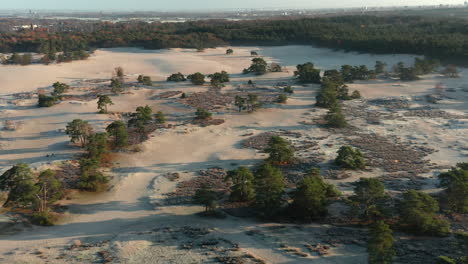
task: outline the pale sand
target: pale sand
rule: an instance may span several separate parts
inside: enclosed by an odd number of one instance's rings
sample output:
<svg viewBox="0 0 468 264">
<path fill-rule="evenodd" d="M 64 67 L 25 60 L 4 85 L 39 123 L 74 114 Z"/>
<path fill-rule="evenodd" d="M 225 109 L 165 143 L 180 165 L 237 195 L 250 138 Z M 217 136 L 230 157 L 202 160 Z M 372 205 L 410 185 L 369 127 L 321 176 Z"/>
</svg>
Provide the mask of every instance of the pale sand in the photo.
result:
<svg viewBox="0 0 468 264">
<path fill-rule="evenodd" d="M 225 113 L 218 116 L 226 119 L 226 123 L 220 126 L 201 128 L 188 128 L 191 132 L 187 134 L 175 133 L 171 130 L 156 132 L 153 137 L 142 145 L 143 152 L 130 154 L 119 154 L 116 161 L 118 165 L 112 174 L 116 176 L 115 186 L 110 192 L 90 197 L 83 197 L 61 203 L 70 205 L 70 211 L 62 224 L 50 228 L 38 227 L 14 235 L 2 237 L 0 241 L 0 253 L 16 252 L 12 255 L 3 255 L 11 263 L 25 261 L 29 263 L 43 263 L 38 257 L 22 254 L 23 250 L 43 249 L 49 245 L 52 256 L 72 240 L 92 237 L 97 240 L 113 238 L 126 241 L 139 240 L 138 236 L 124 235 L 132 231 L 144 231 L 158 226 L 169 225 L 178 226 L 185 225 L 213 227 L 219 235 L 240 244 L 241 249 L 270 263 L 310 263 L 310 258 L 300 259 L 273 248 L 271 238 L 263 241 L 245 235 L 244 231 L 257 227 L 259 222 L 231 217 L 224 220 L 203 219 L 192 215 L 202 209 L 196 206 L 152 206 L 159 204 L 166 193 L 174 189 L 175 183 L 161 176 L 168 172 L 192 172 L 212 166 L 218 166 L 230 169 L 241 164 L 252 165 L 266 156 L 238 146 L 243 134 L 283 129 L 297 131 L 313 136 L 324 136 L 324 131 L 314 126 L 301 125 L 300 121 L 307 121 L 319 115 L 323 110 L 307 115 L 313 107 L 318 85 L 306 86 L 294 86 L 295 92 L 285 105 L 269 107 L 252 114 Z M 224 89 L 230 89 L 253 78 L 259 86 L 273 85 L 278 82 L 290 80 L 294 65 L 311 60 L 319 67 L 330 68 L 342 64 L 366 64 L 371 67 L 376 59 L 388 61 L 390 65 L 399 61 L 413 61 L 409 55 L 381 56 L 336 52 L 304 46 L 270 48 L 234 47 L 235 55 L 224 56 L 225 48 L 209 49 L 201 54 L 192 50 L 144 51 L 133 49 L 98 50 L 89 60 L 59 65 L 18 67 L 12 66 L 0 66 L 0 78 L 5 84 L 1 93 L 5 94 L 24 91 L 33 91 L 37 88 L 46 87 L 58 80 L 69 82 L 75 79 L 109 78 L 114 67 L 123 66 L 129 78 L 135 78 L 139 74 L 151 75 L 155 81 L 162 81 L 171 73 L 179 71 L 187 74 L 199 71 L 206 74 L 221 70 L 225 70 L 232 74 L 232 83 Z M 80 150 L 69 145 L 67 136 L 58 131 L 74 118 L 89 120 L 97 130 L 101 130 L 112 120 L 111 116 L 96 114 L 96 101 L 79 104 L 64 102 L 51 108 L 37 109 L 34 98 L 20 106 L 2 105 L 1 121 L 11 119 L 24 121 L 23 129 L 13 132 L 1 131 L 2 147 L 0 160 L 2 171 L 20 161 L 32 163 L 32 167 L 37 168 L 57 160 L 69 159 Z M 389 123 L 382 127 L 375 126 L 368 128 L 380 132 L 407 135 L 420 134 L 429 142 L 434 142 L 441 151 L 432 157 L 434 162 L 450 164 L 466 159 L 457 148 L 448 148 L 454 142 L 463 141 L 467 131 L 467 126 L 451 129 L 443 126 L 443 121 L 417 120 L 406 124 Z M 361 82 L 350 85 L 351 90 L 358 89 L 365 97 L 408 96 L 426 94 L 432 91 L 438 81 L 457 88 L 466 83 L 468 76 L 466 70 L 460 79 L 447 79 L 427 75 L 422 81 L 407 83 L 405 87 L 393 86 L 399 82 L 379 81 Z M 187 83 L 179 84 L 157 82 L 153 88 L 137 90 L 131 95 L 112 97 L 115 105 L 110 107 L 109 111 L 132 111 L 138 106 L 148 104 L 156 111 L 160 110 L 170 113 L 176 108 L 172 104 L 146 98 L 151 95 L 170 90 L 183 90 L 187 92 L 206 90 L 206 87 L 193 87 Z M 269 55 L 267 61 L 277 61 L 289 68 L 291 72 L 268 74 L 260 77 L 240 75 L 241 70 L 250 64 L 250 50 L 258 50 L 263 54 Z M 326 258 L 313 259 L 318 263 L 364 263 L 366 258 L 365 250 L 360 247 L 343 247 Z M 457 99 L 438 106 L 466 113 L 467 93 L 459 93 Z M 324 153 L 327 160 L 333 159 L 342 141 L 333 136 L 320 144 L 333 143 L 333 147 L 325 148 Z M 132 250 L 135 244 L 124 242 L 124 250 Z M 364 175 L 354 174 L 351 181 Z M 375 172 L 365 176 L 373 177 L 378 176 Z M 194 112 L 190 109 L 184 110 L 178 109 L 183 112 Z M 53 152 L 55 157 L 45 157 Z M 58 259 L 50 263 L 62 263 Z M 145 242 L 136 244 L 146 247 Z M 140 255 L 139 261 L 146 258 Z M 148 251 L 148 260 L 152 256 Z M 287 240 L 294 245 L 295 241 Z"/>
</svg>

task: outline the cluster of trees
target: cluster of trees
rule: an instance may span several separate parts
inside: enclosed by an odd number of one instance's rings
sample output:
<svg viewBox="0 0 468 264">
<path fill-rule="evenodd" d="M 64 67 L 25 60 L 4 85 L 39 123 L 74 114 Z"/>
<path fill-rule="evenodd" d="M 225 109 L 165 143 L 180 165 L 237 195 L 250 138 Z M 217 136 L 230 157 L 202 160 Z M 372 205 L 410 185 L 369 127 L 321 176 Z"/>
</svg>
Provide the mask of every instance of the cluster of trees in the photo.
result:
<svg viewBox="0 0 468 264">
<path fill-rule="evenodd" d="M 110 88 L 111 86 L 111 91 L 115 94 L 122 93 L 125 89 L 124 85 L 125 79 L 124 69 L 122 67 L 118 67 L 114 69 L 113 77 L 111 79 Z"/>
<path fill-rule="evenodd" d="M 222 72 L 217 72 L 213 74 L 208 75 L 208 76 L 211 80 L 210 83 L 212 87 L 216 88 L 220 88 L 224 87 L 224 83 L 228 82 L 230 81 L 230 77 L 228 73 L 225 71 L 220 71 Z"/>
<path fill-rule="evenodd" d="M 246 74 L 253 73 L 256 75 L 262 75 L 268 72 L 282 72 L 282 66 L 276 63 L 271 63 L 269 66 L 268 64 L 263 58 L 257 57 L 253 59 L 251 65 L 243 70 L 243 74 Z"/>
<path fill-rule="evenodd" d="M 128 128 L 134 127 L 141 133 L 146 132 L 146 125 L 153 119 L 152 110 L 149 106 L 140 106 L 132 116 L 127 125 L 122 121 L 118 120 L 113 122 L 106 127 L 106 132 L 95 133 L 91 125 L 86 121 L 80 119 L 76 119 L 67 124 L 65 132 L 70 136 L 71 142 L 78 144 L 86 150 L 86 154 L 80 161 L 80 179 L 78 183 L 78 188 L 89 191 L 99 191 L 105 188 L 108 182 L 108 178 L 100 172 L 101 164 L 106 161 L 107 155 L 112 148 L 117 149 L 125 148 L 128 144 Z M 165 123 L 165 118 L 163 112 L 157 112 L 155 116 L 156 123 Z M 99 101 L 103 102 L 100 106 L 101 111 L 107 111 L 104 107 L 110 102 L 105 99 L 109 97 L 101 95 Z"/>
<path fill-rule="evenodd" d="M 70 87 L 70 86 L 64 83 L 59 82 L 55 82 L 52 86 L 53 86 L 54 90 L 52 91 L 50 96 L 40 93 L 38 96 L 38 106 L 41 107 L 50 107 L 54 105 L 60 100 L 61 100 L 61 95 L 67 91 Z"/>
<path fill-rule="evenodd" d="M 9 193 L 3 206 L 8 207 L 17 207 L 30 209 L 33 223 L 41 225 L 53 225 L 54 219 L 51 208 L 54 203 L 63 197 L 64 194 L 61 181 L 56 177 L 56 173 L 49 169 L 42 171 L 37 175 L 31 170 L 27 164 L 23 163 L 18 163 L 0 176 L 0 190 Z"/>
<path fill-rule="evenodd" d="M 150 76 L 141 75 L 140 74 L 137 78 L 138 83 L 140 83 L 147 86 L 152 86 L 153 84 Z"/>
<path fill-rule="evenodd" d="M 45 54 L 54 54 L 58 52 L 70 53 L 98 48 L 119 47 L 143 47 L 152 49 L 173 48 L 195 48 L 199 49 L 223 46 L 229 44 L 266 44 L 270 45 L 287 44 L 313 44 L 348 50 L 376 53 L 404 53 L 421 54 L 436 57 L 451 57 L 466 60 L 467 56 L 466 52 L 468 40 L 465 21 L 452 18 L 432 18 L 412 16 L 372 16 L 347 16 L 318 18 L 276 19 L 257 21 L 191 21 L 183 23 L 149 23 L 140 22 L 110 23 L 100 22 L 93 24 L 88 31 L 76 30 L 67 30 L 48 33 L 40 30 L 31 30 L 12 33 L 5 33 L 0 36 L 0 52 L 6 53 L 13 52 L 39 52 Z"/>
<path fill-rule="evenodd" d="M 448 171 L 439 174 L 440 186 L 443 190 L 440 196 L 440 202 L 426 193 L 413 190 L 407 190 L 397 202 L 392 202 L 390 197 L 385 194 L 384 187 L 380 180 L 373 178 L 361 178 L 358 182 L 354 183 L 354 195 L 349 198 L 351 209 L 350 213 L 366 223 L 374 223 L 371 229 L 371 238 L 368 245 L 369 257 L 369 263 L 391 263 L 391 260 L 395 253 L 392 247 L 393 239 L 390 227 L 384 222 L 393 217 L 396 212 L 398 221 L 394 226 L 409 233 L 417 235 L 444 236 L 450 234 L 450 224 L 446 219 L 439 215 L 441 208 L 449 212 L 464 213 L 468 212 L 468 163 L 460 163 Z M 459 263 L 455 261 L 451 262 L 440 262 L 443 263 Z M 445 260 L 450 258 L 442 258 L 440 261 Z M 390 204 L 395 204 L 394 209 Z"/>
<path fill-rule="evenodd" d="M 230 81 L 230 77 L 228 73 L 226 71 L 222 71 L 220 72 L 216 72 L 207 76 L 199 72 L 197 72 L 193 74 L 191 74 L 186 77 L 181 73 L 180 72 L 170 75 L 167 79 L 168 82 L 172 81 L 173 82 L 182 82 L 187 80 L 187 79 L 191 81 L 192 84 L 197 85 L 204 85 L 206 82 L 205 78 L 207 77 L 210 78 L 210 83 L 212 87 L 217 88 L 223 88 L 225 83 Z"/>
<path fill-rule="evenodd" d="M 2 57 L 1 62 L 2 64 L 19 65 L 28 65 L 32 63 L 32 55 L 29 53 L 22 54 L 14 53 L 10 56 L 5 58 L 6 57 Z"/>
<path fill-rule="evenodd" d="M 426 58 L 420 59 L 422 58 L 415 58 L 413 65 L 414 66 L 406 67 L 402 61 L 393 66 L 393 73 L 397 76 L 403 81 L 411 81 L 420 79 L 419 75 L 428 74 L 434 72 L 439 67 L 440 63 L 438 60 Z"/>
</svg>

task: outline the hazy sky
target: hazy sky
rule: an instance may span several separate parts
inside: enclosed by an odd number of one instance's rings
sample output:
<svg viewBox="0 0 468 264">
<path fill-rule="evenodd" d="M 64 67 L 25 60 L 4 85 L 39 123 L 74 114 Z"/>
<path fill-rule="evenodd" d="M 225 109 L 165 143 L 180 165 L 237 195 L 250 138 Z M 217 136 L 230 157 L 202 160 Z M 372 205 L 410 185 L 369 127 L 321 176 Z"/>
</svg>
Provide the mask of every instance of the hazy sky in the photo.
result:
<svg viewBox="0 0 468 264">
<path fill-rule="evenodd" d="M 61 9 L 104 10 L 141 10 L 145 11 L 170 10 L 189 10 L 212 9 L 251 8 L 325 8 L 374 6 L 417 5 L 459 4 L 463 4 L 463 0 L 332 0 L 330 1 L 316 0 L 220 0 L 0 0 L 1 4 L 0 9 Z"/>
</svg>

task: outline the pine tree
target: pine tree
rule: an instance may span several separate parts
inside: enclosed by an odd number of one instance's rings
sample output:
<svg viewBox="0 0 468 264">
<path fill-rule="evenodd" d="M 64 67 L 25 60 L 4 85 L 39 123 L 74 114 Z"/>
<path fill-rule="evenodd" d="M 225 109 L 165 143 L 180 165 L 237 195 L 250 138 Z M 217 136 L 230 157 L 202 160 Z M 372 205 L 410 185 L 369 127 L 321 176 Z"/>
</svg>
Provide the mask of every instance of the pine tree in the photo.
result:
<svg viewBox="0 0 468 264">
<path fill-rule="evenodd" d="M 99 113 L 107 113 L 108 111 L 108 105 L 113 105 L 113 103 L 110 97 L 106 95 L 99 95 L 98 97 L 97 108 L 99 109 Z"/>
<path fill-rule="evenodd" d="M 394 239 L 392 235 L 392 231 L 388 225 L 384 221 L 380 220 L 373 224 L 370 230 L 370 239 L 368 243 L 368 264 L 387 264 L 392 263 L 393 256 L 396 254 L 393 248 Z"/>
<path fill-rule="evenodd" d="M 108 125 L 106 129 L 106 130 L 110 136 L 114 138 L 114 139 L 113 143 L 115 147 L 120 148 L 127 146 L 128 142 L 128 135 L 127 128 L 124 122 L 120 121 L 114 121 L 114 122 Z"/>
<path fill-rule="evenodd" d="M 255 196 L 254 191 L 253 184 L 254 176 L 247 167 L 242 166 L 234 170 L 229 172 L 226 178 L 232 181 L 230 200 L 235 201 L 247 202 L 253 200 L 254 196 Z"/>
<path fill-rule="evenodd" d="M 255 205 L 261 212 L 265 216 L 272 216 L 275 212 L 279 210 L 282 204 L 282 197 L 284 190 L 283 178 L 279 169 L 274 167 L 268 163 L 264 163 L 255 173 L 254 185 L 255 193 Z"/>
</svg>

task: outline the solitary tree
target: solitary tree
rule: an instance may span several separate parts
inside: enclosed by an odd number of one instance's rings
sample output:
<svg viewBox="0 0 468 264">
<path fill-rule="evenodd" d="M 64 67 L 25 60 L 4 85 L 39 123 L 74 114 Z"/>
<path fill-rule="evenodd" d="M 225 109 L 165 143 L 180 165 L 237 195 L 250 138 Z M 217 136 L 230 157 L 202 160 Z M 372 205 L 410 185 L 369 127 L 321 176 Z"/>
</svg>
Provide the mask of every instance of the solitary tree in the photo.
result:
<svg viewBox="0 0 468 264">
<path fill-rule="evenodd" d="M 392 263 L 393 256 L 396 254 L 393 248 L 394 239 L 392 235 L 392 231 L 388 225 L 384 221 L 380 220 L 373 224 L 370 230 L 370 238 L 368 242 L 368 264 L 388 264 Z"/>
<path fill-rule="evenodd" d="M 127 146 L 128 142 L 128 134 L 126 126 L 124 122 L 120 121 L 114 121 L 114 122 L 108 125 L 106 129 L 106 130 L 111 137 L 113 137 L 113 145 L 118 148 L 121 148 Z"/>
<path fill-rule="evenodd" d="M 252 51 L 250 52 L 251 56 L 258 56 L 258 53 L 256 51 Z"/>
<path fill-rule="evenodd" d="M 247 167 L 241 166 L 235 170 L 228 172 L 226 179 L 231 180 L 232 182 L 230 198 L 232 201 L 236 201 L 247 202 L 253 200 L 254 196 L 255 196 L 253 186 L 253 182 L 254 178 L 253 175 Z"/>
<path fill-rule="evenodd" d="M 440 187 L 444 188 L 443 197 L 446 202 L 448 207 L 453 210 L 460 213 L 464 213 L 468 212 L 468 162 L 460 163 L 447 172 L 441 173 L 438 177 L 440 181 Z"/>
<path fill-rule="evenodd" d="M 113 103 L 110 97 L 106 95 L 99 95 L 98 98 L 97 104 L 97 108 L 98 108 L 100 113 L 107 113 L 108 111 L 108 105 L 113 105 Z"/>
<path fill-rule="evenodd" d="M 365 168 L 365 162 L 362 154 L 358 149 L 354 149 L 350 146 L 343 146 L 337 151 L 338 155 L 335 160 L 335 163 L 340 166 L 344 168 L 351 169 L 361 169 Z"/>
<path fill-rule="evenodd" d="M 227 55 L 232 55 L 234 53 L 233 49 L 227 49 L 226 52 Z"/>
<path fill-rule="evenodd" d="M 408 231 L 416 234 L 446 236 L 449 232 L 449 222 L 435 215 L 439 211 L 439 207 L 437 201 L 426 193 L 410 190 L 403 194 L 403 198 L 400 203 L 400 222 L 402 227 Z"/>
<path fill-rule="evenodd" d="M 93 133 L 93 131 L 91 125 L 86 121 L 84 121 L 80 119 L 76 119 L 71 122 L 67 124 L 65 132 L 70 136 L 71 140 L 71 142 L 75 143 L 79 143 L 84 147 L 87 142 L 88 137 Z"/>
<path fill-rule="evenodd" d="M 255 173 L 254 183 L 255 197 L 255 205 L 261 212 L 265 216 L 272 216 L 281 207 L 282 201 L 282 197 L 284 190 L 283 178 L 280 170 L 274 167 L 268 163 L 264 163 Z"/>
<path fill-rule="evenodd" d="M 250 73 L 254 73 L 257 75 L 262 75 L 266 73 L 267 71 L 267 65 L 266 61 L 262 58 L 254 58 L 253 60 L 252 58 L 252 63 L 250 67 L 246 69 L 243 70 L 243 73 L 246 74 Z"/>
<path fill-rule="evenodd" d="M 290 162 L 294 156 L 294 151 L 286 140 L 279 136 L 272 136 L 268 142 L 268 146 L 265 150 L 269 155 L 268 161 L 270 162 L 279 164 L 286 163 Z"/>
</svg>

